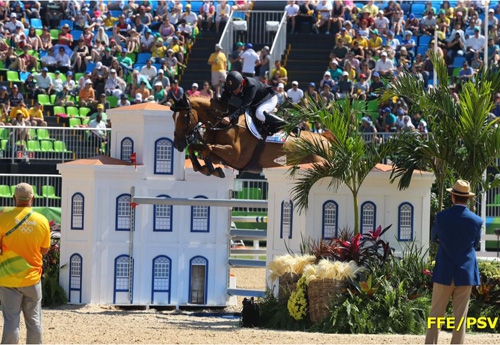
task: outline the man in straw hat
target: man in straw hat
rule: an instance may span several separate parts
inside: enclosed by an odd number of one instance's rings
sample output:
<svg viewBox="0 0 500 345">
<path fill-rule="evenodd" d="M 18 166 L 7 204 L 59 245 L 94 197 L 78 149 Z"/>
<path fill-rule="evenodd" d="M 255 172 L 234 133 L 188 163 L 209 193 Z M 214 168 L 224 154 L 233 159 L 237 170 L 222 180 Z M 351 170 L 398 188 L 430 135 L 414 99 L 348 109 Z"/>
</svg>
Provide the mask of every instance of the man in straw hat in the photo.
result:
<svg viewBox="0 0 500 345">
<path fill-rule="evenodd" d="M 425 344 L 437 344 L 439 327 L 436 318 L 443 317 L 450 298 L 452 296 L 453 312 L 456 326 L 452 335 L 451 343 L 458 344 L 464 343 L 466 325 L 458 328 L 459 321 L 466 319 L 472 286 L 480 285 L 479 271 L 475 252 L 475 248 L 480 240 L 481 229 L 483 222 L 481 218 L 468 209 L 467 202 L 475 194 L 470 192 L 470 185 L 468 181 L 457 180 L 453 187 L 446 190 L 450 193 L 454 206 L 437 214 L 435 220 L 432 231 L 432 240 L 439 244 L 433 276 L 433 293 L 429 318 L 429 326 L 425 340 Z"/>
<path fill-rule="evenodd" d="M 33 211 L 31 207 L 34 199 L 34 194 L 32 186 L 26 183 L 21 183 L 16 186 L 13 198 L 16 206 L 12 210 L 0 214 L 0 232 L 2 252 L 0 258 L 0 297 L 4 322 L 1 342 L 15 344 L 19 343 L 19 326 L 21 310 L 23 311 L 27 332 L 26 343 L 33 344 L 42 344 L 42 314 L 41 303 L 42 297 L 41 276 L 43 263 L 42 258 L 48 251 L 50 247 L 50 230 L 49 223 L 44 216 Z"/>
</svg>

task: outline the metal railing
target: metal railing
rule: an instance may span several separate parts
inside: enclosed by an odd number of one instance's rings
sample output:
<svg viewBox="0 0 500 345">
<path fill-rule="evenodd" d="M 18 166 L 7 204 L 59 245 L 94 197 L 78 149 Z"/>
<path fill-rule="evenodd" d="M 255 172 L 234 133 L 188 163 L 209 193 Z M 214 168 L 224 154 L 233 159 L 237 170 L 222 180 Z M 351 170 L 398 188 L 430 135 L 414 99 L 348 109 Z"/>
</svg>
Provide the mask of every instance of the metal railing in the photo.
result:
<svg viewBox="0 0 500 345">
<path fill-rule="evenodd" d="M 62 180 L 60 175 L 21 174 L 0 174 L 0 207 L 10 206 L 14 206 L 14 202 L 12 197 L 16 185 L 22 182 L 30 183 L 33 187 L 35 199 L 33 206 L 38 207 L 61 207 L 61 186 Z"/>
<path fill-rule="evenodd" d="M 236 199 L 267 200 L 268 198 L 268 184 L 267 180 L 253 179 L 234 179 L 233 192 L 232 198 Z M 238 207 L 234 207 L 232 211 L 251 212 L 267 212 L 267 208 L 260 208 Z"/>
<path fill-rule="evenodd" d="M 62 162 L 91 157 L 98 155 L 109 155 L 110 151 L 109 143 L 104 143 L 91 132 L 96 129 L 75 127 L 30 127 L 6 126 L 0 128 L 0 159 L 7 159 L 14 163 L 17 161 L 29 162 L 33 160 L 52 161 Z M 111 129 L 102 129 L 108 138 L 111 133 Z"/>
<path fill-rule="evenodd" d="M 235 43 L 239 41 L 250 42 L 254 45 L 271 45 L 271 54 L 273 54 L 270 62 L 270 66 L 276 59 L 280 59 L 286 48 L 286 14 L 282 11 L 233 11 L 230 15 L 219 42 L 225 52 L 230 54 L 234 49 Z M 285 29 L 282 28 L 284 22 Z"/>
</svg>

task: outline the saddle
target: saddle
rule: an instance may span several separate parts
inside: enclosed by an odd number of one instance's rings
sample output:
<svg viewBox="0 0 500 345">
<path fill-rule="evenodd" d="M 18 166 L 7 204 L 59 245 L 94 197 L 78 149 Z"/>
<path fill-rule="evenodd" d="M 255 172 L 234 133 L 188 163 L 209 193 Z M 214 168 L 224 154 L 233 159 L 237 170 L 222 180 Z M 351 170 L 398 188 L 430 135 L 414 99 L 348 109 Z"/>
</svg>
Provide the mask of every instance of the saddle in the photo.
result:
<svg viewBox="0 0 500 345">
<path fill-rule="evenodd" d="M 255 119 L 248 109 L 245 115 L 246 123 L 250 131 L 254 136 L 260 140 L 262 140 L 279 132 L 286 124 L 284 120 L 274 114 L 264 113 L 266 119 L 264 123 Z M 276 140 L 272 140 L 272 142 L 276 142 Z"/>
</svg>

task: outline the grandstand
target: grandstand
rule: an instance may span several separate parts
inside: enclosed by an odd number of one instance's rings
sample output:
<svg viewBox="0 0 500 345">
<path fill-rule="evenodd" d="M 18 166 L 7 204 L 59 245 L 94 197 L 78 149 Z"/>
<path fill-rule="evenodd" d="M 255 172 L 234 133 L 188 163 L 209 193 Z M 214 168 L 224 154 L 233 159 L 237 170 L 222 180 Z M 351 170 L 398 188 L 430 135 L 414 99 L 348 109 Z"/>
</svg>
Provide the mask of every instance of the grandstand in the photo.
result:
<svg viewBox="0 0 500 345">
<path fill-rule="evenodd" d="M 482 63 L 497 64 L 499 60 L 498 33 L 499 1 L 490 1 L 488 9 L 475 7 L 476 1 L 467 9 L 457 1 L 434 1 L 429 5 L 424 1 L 396 1 L 389 6 L 386 2 L 353 1 L 353 7 L 341 1 L 310 1 L 316 5 L 308 8 L 298 0 L 296 6 L 290 6 L 290 1 L 228 1 L 226 8 L 222 1 L 136 1 L 132 3 L 105 1 L 84 1 L 84 8 L 78 8 L 79 1 L 26 3 L 20 12 L 14 12 L 12 0 L 6 9 L 6 19 L 1 31 L 0 87 L 7 88 L 7 93 L 0 92 L 0 102 L 4 107 L 2 119 L 0 157 L 3 162 L 0 173 L 39 173 L 56 174 L 55 163 L 110 152 L 107 144 L 93 141 L 94 118 L 100 103 L 106 109 L 147 100 L 165 104 L 173 97 L 169 85 L 176 79 L 186 93 L 194 83 L 202 85 L 212 79 L 207 61 L 216 44 L 220 44 L 228 58 L 235 52 L 237 42 L 252 43 L 264 64 L 255 67 L 255 75 L 264 82 L 278 86 L 272 72 L 275 61 L 280 60 L 288 75 L 283 89 L 290 90 L 292 81 L 297 81 L 306 96 L 329 99 L 355 98 L 360 120 L 369 117 L 378 131 L 402 130 L 396 127 L 386 128 L 376 121 L 387 105 L 395 115 L 399 108 L 408 111 L 404 104 L 380 104 L 377 91 L 370 88 L 377 83 L 376 72 L 381 75 L 380 82 L 385 86 L 403 70 L 415 72 L 428 85 L 434 84 L 432 69 L 425 57 L 426 50 L 435 48 L 425 24 L 428 16 L 439 26 L 438 47 L 446 56 L 451 72 L 457 79 L 472 77 Z M 485 62 L 468 49 L 470 43 L 481 43 L 485 36 L 494 38 Z M 47 128 L 29 127 L 34 122 L 29 112 L 36 102 L 41 103 Z M 16 129 L 17 106 L 23 108 L 25 130 Z M 334 80 L 328 83 L 332 96 L 325 92 L 323 76 L 328 70 Z M 414 128 L 418 131 L 420 118 L 411 116 Z M 451 44 L 456 32 L 462 45 Z M 388 54 L 387 63 L 378 62 L 384 54 Z M 86 92 L 85 82 L 91 85 L 92 93 Z M 271 47 L 268 55 L 261 50 L 266 46 Z M 164 79 L 157 77 L 160 69 L 164 71 Z M 331 59 L 337 60 L 338 69 L 332 66 Z M 347 80 L 341 80 L 343 71 L 348 73 Z M 344 48 L 338 48 L 339 38 L 344 42 Z M 29 7 L 41 4 L 38 12 Z M 160 80 L 162 87 L 155 90 L 154 86 Z M 16 86 L 22 98 L 12 91 Z M 112 132 L 110 123 L 105 131 Z M 48 79 L 51 88 L 44 87 Z M 380 69 L 385 63 L 389 70 Z M 229 62 L 228 69 L 236 68 Z M 470 62 L 466 69 L 463 62 Z"/>
</svg>

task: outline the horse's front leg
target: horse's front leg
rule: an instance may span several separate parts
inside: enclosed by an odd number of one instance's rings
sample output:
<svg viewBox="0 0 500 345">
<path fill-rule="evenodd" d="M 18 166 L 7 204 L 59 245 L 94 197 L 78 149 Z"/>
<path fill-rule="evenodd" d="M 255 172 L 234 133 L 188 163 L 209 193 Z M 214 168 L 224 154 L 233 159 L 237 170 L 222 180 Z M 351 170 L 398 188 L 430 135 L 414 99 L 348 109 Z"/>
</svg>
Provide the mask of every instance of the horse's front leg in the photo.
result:
<svg viewBox="0 0 500 345">
<path fill-rule="evenodd" d="M 191 161 L 193 166 L 193 170 L 196 171 L 201 171 L 202 169 L 202 167 L 199 162 L 195 153 L 200 151 L 200 148 L 198 147 L 194 147 L 198 145 L 189 145 L 188 148 L 188 154 L 189 158 Z"/>
</svg>

